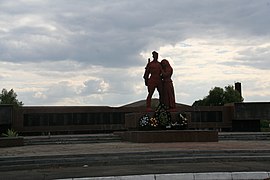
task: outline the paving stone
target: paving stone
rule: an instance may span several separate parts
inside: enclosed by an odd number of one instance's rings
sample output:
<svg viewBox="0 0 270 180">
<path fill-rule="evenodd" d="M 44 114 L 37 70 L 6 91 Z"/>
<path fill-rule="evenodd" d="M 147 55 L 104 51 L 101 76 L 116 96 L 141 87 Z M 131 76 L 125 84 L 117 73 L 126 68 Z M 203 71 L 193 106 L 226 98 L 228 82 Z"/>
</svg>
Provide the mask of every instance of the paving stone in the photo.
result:
<svg viewBox="0 0 270 180">
<path fill-rule="evenodd" d="M 154 180 L 193 180 L 194 178 L 194 174 L 192 173 L 179 173 L 177 174 L 160 174 L 156 175 L 156 179 Z"/>
<path fill-rule="evenodd" d="M 155 175 L 136 175 L 134 176 L 122 176 L 117 179 L 118 180 L 139 180 L 137 179 L 142 180 L 155 180 Z"/>
<path fill-rule="evenodd" d="M 80 178 L 76 179 L 76 178 L 72 180 L 116 180 L 116 177 L 92 177 L 90 178 Z"/>
<path fill-rule="evenodd" d="M 232 172 L 232 179 L 235 180 L 245 180 L 249 179 L 256 180 L 261 180 L 269 178 L 268 172 Z"/>
<path fill-rule="evenodd" d="M 65 180 L 118 180 L 118 177 L 110 176 L 112 177 L 92 177 L 78 178 L 66 179 L 62 179 Z"/>
<path fill-rule="evenodd" d="M 61 179 L 64 180 L 155 180 L 155 175 L 136 175 L 132 176 L 118 176 L 102 177 L 89 177 L 81 178 L 65 179 Z"/>
<path fill-rule="evenodd" d="M 230 172 L 217 172 L 215 173 L 194 173 L 194 178 L 195 176 L 194 180 L 231 180 L 232 178 L 232 176 Z"/>
</svg>

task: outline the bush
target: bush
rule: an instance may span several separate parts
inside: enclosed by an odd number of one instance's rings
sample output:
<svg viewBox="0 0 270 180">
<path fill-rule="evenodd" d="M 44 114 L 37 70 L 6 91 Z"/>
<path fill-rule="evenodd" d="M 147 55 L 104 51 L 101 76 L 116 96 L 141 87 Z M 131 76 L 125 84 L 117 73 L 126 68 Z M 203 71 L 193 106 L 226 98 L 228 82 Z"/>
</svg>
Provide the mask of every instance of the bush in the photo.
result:
<svg viewBox="0 0 270 180">
<path fill-rule="evenodd" d="M 270 123 L 270 120 L 261 120 L 260 123 L 261 131 L 264 132 L 269 132 L 270 130 L 270 125 L 269 127 Z"/>
<path fill-rule="evenodd" d="M 11 129 L 8 129 L 6 133 L 2 133 L 2 136 L 7 137 L 17 137 L 18 135 L 18 134 L 15 130 Z"/>
<path fill-rule="evenodd" d="M 261 120 L 260 123 L 261 127 L 264 128 L 269 128 L 270 121 L 268 120 Z"/>
</svg>

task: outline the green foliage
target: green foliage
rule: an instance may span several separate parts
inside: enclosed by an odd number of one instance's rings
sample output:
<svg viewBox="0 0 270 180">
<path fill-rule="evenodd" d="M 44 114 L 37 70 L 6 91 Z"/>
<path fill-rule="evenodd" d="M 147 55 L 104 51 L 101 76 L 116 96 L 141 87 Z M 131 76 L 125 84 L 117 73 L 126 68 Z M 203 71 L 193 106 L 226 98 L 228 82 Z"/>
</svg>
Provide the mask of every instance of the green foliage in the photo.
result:
<svg viewBox="0 0 270 180">
<path fill-rule="evenodd" d="M 238 102 L 243 102 L 243 98 L 241 97 L 239 92 L 233 88 L 235 87 L 231 85 L 232 86 L 227 86 L 225 87 L 224 100 L 225 103 Z"/>
<path fill-rule="evenodd" d="M 12 88 L 10 91 L 5 90 L 7 89 L 2 89 L 2 93 L 0 95 L 0 104 L 11 104 L 15 106 L 15 107 L 19 107 L 23 105 L 23 103 L 22 102 L 17 100 L 17 95 Z"/>
<path fill-rule="evenodd" d="M 209 94 L 207 98 L 206 99 L 206 103 L 209 105 L 215 106 L 219 106 L 224 104 L 224 94 L 225 94 L 223 89 L 219 87 L 215 87 L 215 88 L 209 91 Z"/>
<path fill-rule="evenodd" d="M 270 120 L 260 120 L 260 125 L 262 133 L 263 132 L 270 132 Z"/>
<path fill-rule="evenodd" d="M 9 137 L 17 137 L 18 135 L 18 134 L 15 130 L 11 129 L 8 129 L 7 132 L 2 134 L 2 136 Z"/>
<path fill-rule="evenodd" d="M 270 120 L 260 120 L 260 124 L 262 128 L 269 128 L 270 122 Z"/>
<path fill-rule="evenodd" d="M 210 90 L 208 95 L 201 100 L 201 99 L 194 102 L 192 106 L 222 106 L 227 103 L 239 102 L 243 102 L 243 99 L 238 91 L 236 91 L 232 85 L 228 85 L 223 89 L 219 87 L 216 87 Z"/>
</svg>

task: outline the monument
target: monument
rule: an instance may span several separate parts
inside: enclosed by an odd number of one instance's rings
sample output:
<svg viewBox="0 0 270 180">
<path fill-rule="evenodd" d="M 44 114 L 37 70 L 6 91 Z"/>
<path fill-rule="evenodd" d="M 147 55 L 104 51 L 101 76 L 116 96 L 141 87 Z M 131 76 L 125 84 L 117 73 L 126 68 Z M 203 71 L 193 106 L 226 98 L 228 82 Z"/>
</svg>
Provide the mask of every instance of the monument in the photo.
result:
<svg viewBox="0 0 270 180">
<path fill-rule="evenodd" d="M 151 62 L 149 57 L 143 77 L 148 90 L 148 93 L 146 101 L 146 108 L 147 112 L 152 111 L 151 106 L 151 98 L 156 88 L 159 94 L 159 100 L 160 104 L 163 104 L 167 110 L 175 110 L 175 98 L 174 89 L 171 77 L 173 73 L 173 69 L 170 65 L 169 61 L 165 59 L 163 59 L 160 63 L 158 60 L 158 53 L 154 50 L 152 53 L 153 60 Z"/>
<path fill-rule="evenodd" d="M 147 143 L 160 142 L 214 142 L 218 141 L 218 135 L 217 131 L 197 130 L 187 130 L 188 126 L 188 115 L 183 112 L 178 112 L 175 101 L 175 96 L 173 82 L 171 78 L 173 73 L 173 69 L 170 64 L 168 60 L 164 59 L 160 62 L 158 60 L 158 52 L 154 51 L 152 53 L 153 60 L 148 59 L 148 62 L 145 68 L 145 71 L 143 76 L 148 93 L 146 100 L 146 112 L 134 113 L 130 113 L 125 115 L 125 125 L 128 131 L 119 134 L 123 139 L 128 141 L 135 142 Z M 151 101 L 153 93 L 157 89 L 159 96 L 159 104 L 154 111 L 151 107 Z"/>
</svg>

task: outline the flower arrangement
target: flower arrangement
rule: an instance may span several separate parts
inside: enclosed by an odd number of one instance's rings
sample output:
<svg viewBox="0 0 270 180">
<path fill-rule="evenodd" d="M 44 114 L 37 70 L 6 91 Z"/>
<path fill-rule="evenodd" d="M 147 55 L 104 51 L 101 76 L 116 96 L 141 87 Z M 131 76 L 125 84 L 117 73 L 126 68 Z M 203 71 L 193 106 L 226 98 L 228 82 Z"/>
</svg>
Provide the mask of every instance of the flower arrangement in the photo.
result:
<svg viewBox="0 0 270 180">
<path fill-rule="evenodd" d="M 144 115 L 140 118 L 139 123 L 140 127 L 147 127 L 149 124 L 150 117 L 146 114 Z"/>
<path fill-rule="evenodd" d="M 184 127 L 187 126 L 187 119 L 188 118 L 184 117 L 185 116 L 180 113 L 179 115 L 180 119 L 180 126 Z"/>
<path fill-rule="evenodd" d="M 149 122 L 150 122 L 150 126 L 154 127 L 158 127 L 159 124 L 158 121 L 154 116 L 153 118 L 151 118 Z"/>
<path fill-rule="evenodd" d="M 175 118 L 173 123 L 172 121 L 171 114 L 166 106 L 162 104 L 160 104 L 155 111 L 152 117 L 151 117 L 147 114 L 143 115 L 139 120 L 139 128 L 142 129 L 183 129 L 187 129 L 188 125 L 188 121 L 185 113 L 180 113 L 178 114 L 176 120 Z"/>
<path fill-rule="evenodd" d="M 172 123 L 172 127 L 175 129 L 187 129 L 188 121 L 185 114 L 183 114 L 179 113 L 178 118 L 176 121 L 177 122 Z"/>
<path fill-rule="evenodd" d="M 171 115 L 169 111 L 167 111 L 167 107 L 162 104 L 160 104 L 157 108 L 155 112 L 154 113 L 153 117 L 150 118 L 148 114 L 143 115 L 140 119 L 139 122 L 139 127 L 143 129 L 149 128 L 151 129 L 155 128 L 154 129 L 160 128 L 162 129 L 166 128 L 171 127 Z"/>
</svg>

